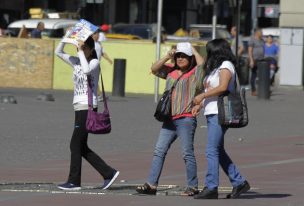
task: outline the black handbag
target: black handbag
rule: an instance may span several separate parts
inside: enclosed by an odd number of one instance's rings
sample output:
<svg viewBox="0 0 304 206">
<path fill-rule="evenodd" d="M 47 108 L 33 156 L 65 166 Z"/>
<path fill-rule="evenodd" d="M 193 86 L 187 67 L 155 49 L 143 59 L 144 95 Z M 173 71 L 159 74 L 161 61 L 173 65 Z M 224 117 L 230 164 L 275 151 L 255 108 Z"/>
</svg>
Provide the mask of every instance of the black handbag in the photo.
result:
<svg viewBox="0 0 304 206">
<path fill-rule="evenodd" d="M 154 116 L 158 121 L 163 122 L 167 120 L 170 120 L 172 116 L 171 113 L 171 98 L 173 90 L 175 87 L 180 78 L 184 75 L 182 74 L 174 83 L 172 87 L 168 90 L 164 91 L 163 95 L 162 96 L 159 100 L 157 104 L 156 109 L 154 115 Z"/>
<path fill-rule="evenodd" d="M 248 111 L 246 99 L 246 92 L 245 88 L 240 88 L 239 81 L 237 75 L 236 75 L 234 84 L 235 88 L 233 92 L 227 91 L 218 97 L 217 106 L 218 104 L 218 118 L 220 125 L 230 128 L 241 128 L 247 126 L 249 121 L 248 116 Z"/>
</svg>

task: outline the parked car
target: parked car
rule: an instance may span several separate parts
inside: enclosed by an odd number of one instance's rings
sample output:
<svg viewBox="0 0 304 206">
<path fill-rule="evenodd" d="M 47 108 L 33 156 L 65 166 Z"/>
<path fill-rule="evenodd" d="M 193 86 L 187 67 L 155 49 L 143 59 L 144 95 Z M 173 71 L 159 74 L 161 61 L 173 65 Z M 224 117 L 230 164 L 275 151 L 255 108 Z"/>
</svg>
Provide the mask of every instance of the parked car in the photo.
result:
<svg viewBox="0 0 304 206">
<path fill-rule="evenodd" d="M 198 31 L 201 40 L 205 40 L 207 41 L 212 40 L 212 28 L 213 28 L 211 24 L 191 24 L 190 26 L 189 24 L 190 33 L 195 33 L 193 32 Z M 222 25 L 217 25 L 216 28 L 215 38 L 222 38 L 227 39 L 227 40 L 231 38 L 231 36 L 229 32 L 227 30 L 226 26 Z"/>
<path fill-rule="evenodd" d="M 79 20 L 67 19 L 23 19 L 25 20 L 20 20 L 13 22 L 12 23 L 8 25 L 8 29 L 9 35 L 13 36 L 14 37 L 18 36 L 20 30 L 23 26 L 24 25 L 28 32 L 30 32 L 37 27 L 38 22 L 43 22 L 45 26 L 45 30 L 43 31 L 42 32 L 42 37 L 55 38 L 61 38 L 65 33 L 67 28 L 68 28 L 75 25 L 78 21 Z"/>
<path fill-rule="evenodd" d="M 157 24 L 153 23 L 154 24 L 129 24 L 119 23 L 121 24 L 116 24 L 112 26 L 112 33 L 117 34 L 125 34 L 137 36 L 143 39 L 152 39 L 156 37 L 157 35 Z M 164 32 L 164 28 L 162 28 L 162 32 Z"/>
</svg>

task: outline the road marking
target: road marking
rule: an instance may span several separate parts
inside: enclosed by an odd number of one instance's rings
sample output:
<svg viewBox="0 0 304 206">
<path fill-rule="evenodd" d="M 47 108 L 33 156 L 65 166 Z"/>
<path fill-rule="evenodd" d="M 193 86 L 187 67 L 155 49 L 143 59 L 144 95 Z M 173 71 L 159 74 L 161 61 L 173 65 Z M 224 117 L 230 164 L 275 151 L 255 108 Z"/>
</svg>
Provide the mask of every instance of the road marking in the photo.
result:
<svg viewBox="0 0 304 206">
<path fill-rule="evenodd" d="M 278 161 L 274 161 L 262 163 L 251 164 L 247 165 L 240 166 L 240 168 L 254 168 L 266 166 L 279 165 L 288 164 L 293 163 L 304 162 L 304 158 L 297 158 L 293 159 L 283 160 Z"/>
<path fill-rule="evenodd" d="M 56 184 L 50 183 L 43 184 L 31 183 L 7 183 L 5 184 L 1 184 L 0 191 L 5 192 L 23 192 L 40 193 L 63 194 L 73 194 L 96 195 L 138 195 L 135 190 L 138 184 L 116 184 L 112 185 L 110 189 L 101 192 L 100 188 L 98 188 L 91 186 L 84 186 L 81 190 L 77 191 L 67 191 L 59 190 L 56 186 Z M 174 196 L 179 196 L 184 190 L 184 186 L 172 185 L 159 185 L 158 188 L 157 195 Z M 219 187 L 218 190 L 222 193 L 228 193 L 232 191 L 232 187 Z M 259 188 L 250 188 L 253 190 L 257 190 Z M 204 187 L 199 187 L 200 191 Z"/>
</svg>

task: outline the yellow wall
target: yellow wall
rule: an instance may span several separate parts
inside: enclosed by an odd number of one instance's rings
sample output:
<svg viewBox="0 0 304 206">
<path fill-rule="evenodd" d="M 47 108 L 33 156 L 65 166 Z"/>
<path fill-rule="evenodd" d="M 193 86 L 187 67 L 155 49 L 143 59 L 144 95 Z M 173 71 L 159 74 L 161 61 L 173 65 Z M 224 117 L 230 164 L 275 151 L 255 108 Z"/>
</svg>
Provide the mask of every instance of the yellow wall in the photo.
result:
<svg viewBox="0 0 304 206">
<path fill-rule="evenodd" d="M 53 75 L 53 41 L 38 39 L 29 39 L 7 38 L 0 38 L 0 86 L 3 87 L 30 88 L 36 88 L 51 89 L 52 87 Z"/>
<path fill-rule="evenodd" d="M 60 40 L 46 39 L 31 39 L 9 38 L 1 38 L 0 45 L 0 86 L 5 87 L 49 88 L 58 89 L 69 90 L 73 89 L 72 76 L 72 68 L 55 55 L 54 51 Z M 134 40 L 110 40 L 103 43 L 104 50 L 112 60 L 117 59 L 126 59 L 126 68 L 125 93 L 139 93 L 154 94 L 155 77 L 150 72 L 150 68 L 156 57 L 156 44 L 150 41 Z M 102 59 L 101 65 L 105 88 L 106 92 L 112 92 L 113 70 L 114 65 L 110 65 L 106 60 Z M 165 55 L 176 43 L 166 43 L 161 45 L 161 57 Z M 76 56 L 76 47 L 68 43 L 65 48 L 65 52 Z M 165 81 L 160 78 L 159 93 L 163 93 Z M 204 45 L 196 48 L 202 53 L 204 53 Z"/>
<path fill-rule="evenodd" d="M 154 93 L 154 76 L 150 72 L 150 68 L 152 64 L 155 60 L 156 56 L 155 57 L 156 48 L 155 44 L 145 41 L 134 41 L 123 40 L 119 41 L 109 41 L 103 43 L 104 50 L 112 60 L 117 59 L 126 59 L 126 70 L 125 91 L 128 93 Z M 56 56 L 54 59 L 54 89 L 72 89 L 72 74 L 70 66 L 66 64 L 60 59 Z M 106 60 L 102 59 L 101 64 L 102 72 L 106 91 L 111 93 L 113 85 L 112 86 L 114 65 L 110 65 Z M 171 44 L 166 44 L 161 46 L 161 56 L 162 56 L 173 47 Z M 72 54 L 76 54 L 76 50 L 74 46 L 69 45 L 65 48 L 65 52 L 68 52 Z M 160 80 L 160 92 L 162 92 L 164 88 L 164 81 Z M 56 41 L 55 45 L 57 45 L 59 41 Z"/>
</svg>

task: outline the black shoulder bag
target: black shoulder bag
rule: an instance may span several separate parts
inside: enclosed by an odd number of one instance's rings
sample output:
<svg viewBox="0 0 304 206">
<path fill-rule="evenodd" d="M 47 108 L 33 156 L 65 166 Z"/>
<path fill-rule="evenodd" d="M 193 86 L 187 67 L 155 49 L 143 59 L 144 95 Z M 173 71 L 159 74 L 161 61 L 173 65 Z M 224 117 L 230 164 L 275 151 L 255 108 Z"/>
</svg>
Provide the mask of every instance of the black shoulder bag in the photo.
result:
<svg viewBox="0 0 304 206">
<path fill-rule="evenodd" d="M 236 73 L 235 76 L 235 83 L 234 81 L 235 88 L 233 92 L 227 91 L 218 97 L 217 106 L 218 104 L 218 118 L 220 125 L 230 128 L 239 128 L 247 126 L 249 121 L 248 116 L 248 111 L 245 93 L 245 88 L 240 88 L 239 81 Z"/>
<path fill-rule="evenodd" d="M 176 80 L 171 88 L 165 91 L 164 92 L 161 98 L 159 99 L 154 116 L 158 121 L 163 122 L 166 120 L 170 120 L 172 118 L 171 111 L 171 98 L 173 90 L 175 87 L 177 83 L 183 75 L 184 73 Z"/>
</svg>

